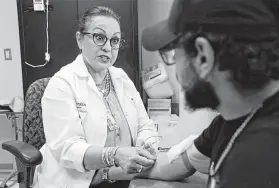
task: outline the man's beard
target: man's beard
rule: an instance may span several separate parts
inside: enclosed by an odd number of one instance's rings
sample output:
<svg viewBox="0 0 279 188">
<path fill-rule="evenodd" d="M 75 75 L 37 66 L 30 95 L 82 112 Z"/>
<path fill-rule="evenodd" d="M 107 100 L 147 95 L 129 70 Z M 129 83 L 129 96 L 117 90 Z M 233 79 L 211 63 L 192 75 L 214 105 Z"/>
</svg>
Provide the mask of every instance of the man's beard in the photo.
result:
<svg viewBox="0 0 279 188">
<path fill-rule="evenodd" d="M 192 110 L 195 110 L 205 108 L 210 108 L 214 110 L 216 110 L 220 103 L 220 101 L 212 85 L 209 83 L 201 79 L 196 75 L 195 81 L 191 87 L 186 89 L 186 88 L 183 87 L 184 90 L 185 104 L 188 107 Z"/>
</svg>

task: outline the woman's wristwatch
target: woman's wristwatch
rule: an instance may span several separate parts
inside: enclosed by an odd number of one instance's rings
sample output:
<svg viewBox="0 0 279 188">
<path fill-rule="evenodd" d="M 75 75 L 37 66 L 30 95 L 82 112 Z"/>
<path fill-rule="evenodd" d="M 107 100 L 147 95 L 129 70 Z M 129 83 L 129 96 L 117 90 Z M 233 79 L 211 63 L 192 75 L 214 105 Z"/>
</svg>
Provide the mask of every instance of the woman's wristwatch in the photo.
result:
<svg viewBox="0 0 279 188">
<path fill-rule="evenodd" d="M 110 180 L 108 176 L 109 168 L 104 168 L 103 170 L 102 179 L 106 182 L 110 183 L 114 183 L 117 181 L 113 180 Z"/>
</svg>

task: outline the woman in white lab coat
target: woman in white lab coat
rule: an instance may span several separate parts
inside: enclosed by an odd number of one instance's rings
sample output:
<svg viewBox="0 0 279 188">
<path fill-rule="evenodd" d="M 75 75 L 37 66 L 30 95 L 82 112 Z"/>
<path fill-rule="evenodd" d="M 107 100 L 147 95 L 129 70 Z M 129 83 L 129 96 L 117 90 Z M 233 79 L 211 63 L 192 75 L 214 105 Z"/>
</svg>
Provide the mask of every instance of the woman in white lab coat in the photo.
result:
<svg viewBox="0 0 279 188">
<path fill-rule="evenodd" d="M 42 101 L 43 121 L 46 138 L 46 143 L 41 150 L 44 159 L 42 164 L 37 168 L 35 178 L 35 186 L 41 188 L 70 188 L 107 187 L 109 183 L 114 187 L 124 187 L 129 185 L 117 180 L 130 180 L 138 173 L 146 171 L 153 166 L 156 159 L 154 155 L 154 149 L 145 150 L 142 146 L 157 137 L 157 132 L 153 122 L 149 119 L 139 94 L 133 83 L 122 69 L 113 66 L 118 55 L 118 51 L 124 41 L 121 37 L 119 18 L 111 9 L 104 7 L 93 7 L 84 14 L 80 22 L 80 27 L 76 35 L 77 42 L 81 52 L 73 62 L 63 68 L 52 77 L 45 91 Z"/>
</svg>

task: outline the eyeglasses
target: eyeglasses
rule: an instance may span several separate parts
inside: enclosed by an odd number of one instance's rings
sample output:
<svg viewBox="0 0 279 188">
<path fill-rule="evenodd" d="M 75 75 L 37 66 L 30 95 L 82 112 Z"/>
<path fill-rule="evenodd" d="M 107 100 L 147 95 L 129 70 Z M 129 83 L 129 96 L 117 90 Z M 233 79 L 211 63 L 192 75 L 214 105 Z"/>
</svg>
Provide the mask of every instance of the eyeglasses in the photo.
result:
<svg viewBox="0 0 279 188">
<path fill-rule="evenodd" d="M 173 49 L 171 50 L 166 51 L 164 50 L 159 50 L 159 52 L 161 56 L 161 57 L 166 65 L 169 65 L 167 66 L 175 64 L 175 50 Z"/>
<path fill-rule="evenodd" d="M 171 65 L 175 64 L 175 49 L 177 41 L 176 39 L 175 41 L 174 41 L 166 46 L 159 50 L 159 52 L 161 56 L 161 57 L 166 65 Z"/>
<path fill-rule="evenodd" d="M 92 35 L 93 42 L 98 46 L 104 46 L 109 39 L 110 43 L 110 44 L 112 48 L 113 49 L 118 49 L 124 44 L 125 40 L 123 39 L 121 39 L 117 37 L 110 38 L 110 39 L 106 36 L 102 34 L 98 33 L 92 33 L 82 32 L 82 34 L 85 34 Z"/>
</svg>

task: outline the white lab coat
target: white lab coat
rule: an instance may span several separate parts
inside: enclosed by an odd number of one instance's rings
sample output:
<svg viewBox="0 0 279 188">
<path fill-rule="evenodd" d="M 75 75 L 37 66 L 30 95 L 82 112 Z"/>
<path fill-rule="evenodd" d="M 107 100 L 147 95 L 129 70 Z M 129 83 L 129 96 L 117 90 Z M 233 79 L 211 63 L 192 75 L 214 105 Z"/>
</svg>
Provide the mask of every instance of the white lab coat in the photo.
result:
<svg viewBox="0 0 279 188">
<path fill-rule="evenodd" d="M 46 135 L 46 144 L 42 147 L 41 151 L 43 155 L 43 162 L 36 170 L 34 181 L 35 187 L 44 188 L 88 188 L 93 177 L 95 171 L 85 171 L 83 164 L 83 158 L 85 153 L 89 146 L 104 147 L 107 135 L 107 112 L 106 107 L 97 88 L 84 63 L 82 55 L 79 55 L 74 62 L 64 67 L 51 78 L 42 99 L 42 112 L 45 135 Z M 133 83 L 122 69 L 111 66 L 109 70 L 120 103 L 128 122 L 131 132 L 134 145 L 140 145 L 147 137 L 158 134 L 153 123 L 149 118 L 143 104 L 140 96 Z"/>
</svg>

